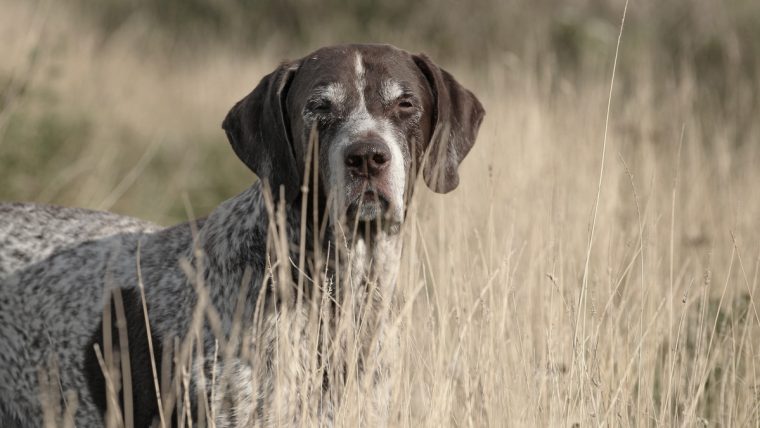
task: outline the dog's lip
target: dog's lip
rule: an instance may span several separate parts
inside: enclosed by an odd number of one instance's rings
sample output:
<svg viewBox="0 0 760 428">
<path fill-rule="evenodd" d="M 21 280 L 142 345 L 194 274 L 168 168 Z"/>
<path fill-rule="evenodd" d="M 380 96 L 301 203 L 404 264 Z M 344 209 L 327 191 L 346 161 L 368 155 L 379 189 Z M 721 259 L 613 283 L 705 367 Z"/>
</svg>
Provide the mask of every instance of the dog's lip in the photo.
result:
<svg viewBox="0 0 760 428">
<path fill-rule="evenodd" d="M 391 207 L 390 199 L 382 192 L 374 188 L 367 188 L 359 191 L 352 197 L 349 200 L 348 208 L 349 212 L 355 212 L 361 205 L 368 206 L 378 204 L 381 208 L 381 212 L 388 212 Z"/>
<path fill-rule="evenodd" d="M 385 198 L 376 191 L 372 189 L 368 189 L 364 191 L 360 197 L 363 202 L 374 202 Z"/>
<path fill-rule="evenodd" d="M 362 203 L 380 203 L 384 205 L 389 205 L 390 198 L 383 192 L 379 190 L 373 186 L 374 187 L 363 188 L 353 199 L 353 203 L 357 204 Z"/>
</svg>

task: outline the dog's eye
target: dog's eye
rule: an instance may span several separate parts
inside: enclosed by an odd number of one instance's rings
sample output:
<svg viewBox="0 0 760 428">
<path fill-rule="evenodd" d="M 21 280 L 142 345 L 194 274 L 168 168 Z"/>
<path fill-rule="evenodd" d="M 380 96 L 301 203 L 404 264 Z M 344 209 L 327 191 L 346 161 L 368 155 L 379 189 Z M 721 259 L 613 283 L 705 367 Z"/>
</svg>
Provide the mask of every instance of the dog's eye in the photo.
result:
<svg viewBox="0 0 760 428">
<path fill-rule="evenodd" d="M 410 109 L 412 109 L 414 106 L 412 102 L 408 100 L 400 100 L 397 105 L 398 105 L 398 107 L 405 110 Z"/>
<path fill-rule="evenodd" d="M 331 112 L 333 105 L 329 100 L 325 99 L 315 100 L 309 107 L 312 112 L 319 114 L 325 114 Z"/>
</svg>

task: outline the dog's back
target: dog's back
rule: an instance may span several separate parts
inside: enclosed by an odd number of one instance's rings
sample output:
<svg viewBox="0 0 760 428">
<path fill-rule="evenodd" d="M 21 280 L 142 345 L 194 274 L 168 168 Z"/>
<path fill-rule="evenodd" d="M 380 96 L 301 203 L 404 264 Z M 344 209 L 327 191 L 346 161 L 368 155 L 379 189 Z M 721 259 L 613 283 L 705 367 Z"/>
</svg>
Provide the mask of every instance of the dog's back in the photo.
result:
<svg viewBox="0 0 760 428">
<path fill-rule="evenodd" d="M 130 233 L 154 230 L 158 227 L 147 222 L 111 213 L 83 209 L 24 203 L 14 203 L 10 204 L 0 204 L 0 285 L 3 278 L 24 267 L 44 260 L 56 251 L 88 241 L 122 233 Z"/>
</svg>

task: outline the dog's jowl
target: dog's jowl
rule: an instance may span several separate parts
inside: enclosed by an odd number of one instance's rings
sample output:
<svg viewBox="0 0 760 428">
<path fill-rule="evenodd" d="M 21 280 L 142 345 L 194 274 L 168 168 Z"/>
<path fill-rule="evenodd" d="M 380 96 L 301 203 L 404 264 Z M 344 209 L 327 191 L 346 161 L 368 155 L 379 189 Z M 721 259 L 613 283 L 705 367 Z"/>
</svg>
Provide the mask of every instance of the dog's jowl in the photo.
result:
<svg viewBox="0 0 760 428">
<path fill-rule="evenodd" d="M 458 187 L 458 166 L 474 144 L 485 111 L 473 94 L 427 57 L 386 45 L 343 45 L 320 49 L 300 59 L 282 63 L 229 111 L 222 126 L 235 153 L 259 178 L 249 189 L 219 205 L 208 217 L 167 228 L 113 214 L 80 209 L 26 204 L 0 204 L 0 425 L 30 427 L 71 417 L 77 426 L 185 424 L 190 420 L 220 427 L 290 424 L 332 424 L 342 406 L 355 406 L 356 422 L 372 426 L 390 424 L 389 400 L 393 378 L 395 284 L 401 253 L 402 229 L 418 172 L 432 191 L 446 193 Z M 341 402 L 348 395 L 365 397 L 354 403 Z M 346 388 L 355 388 L 359 394 L 346 394 Z"/>
</svg>

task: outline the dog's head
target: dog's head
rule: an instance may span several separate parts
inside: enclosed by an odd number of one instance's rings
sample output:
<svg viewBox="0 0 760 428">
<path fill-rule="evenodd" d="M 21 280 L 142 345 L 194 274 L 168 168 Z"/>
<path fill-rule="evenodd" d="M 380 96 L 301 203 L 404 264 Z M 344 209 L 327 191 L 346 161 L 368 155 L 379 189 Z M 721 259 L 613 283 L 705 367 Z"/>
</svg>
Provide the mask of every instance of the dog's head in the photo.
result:
<svg viewBox="0 0 760 428">
<path fill-rule="evenodd" d="M 323 48 L 299 60 L 285 63 L 263 78 L 255 89 L 232 108 L 222 124 L 235 152 L 248 167 L 278 195 L 281 185 L 289 202 L 301 193 L 310 138 L 314 132 L 318 140 L 319 192 L 330 204 L 332 216 L 351 220 L 399 223 L 403 221 L 406 203 L 418 170 L 422 169 L 425 181 L 432 190 L 445 194 L 458 186 L 458 167 L 473 145 L 485 111 L 474 95 L 424 55 L 414 55 L 389 45 L 344 45 Z"/>
</svg>

